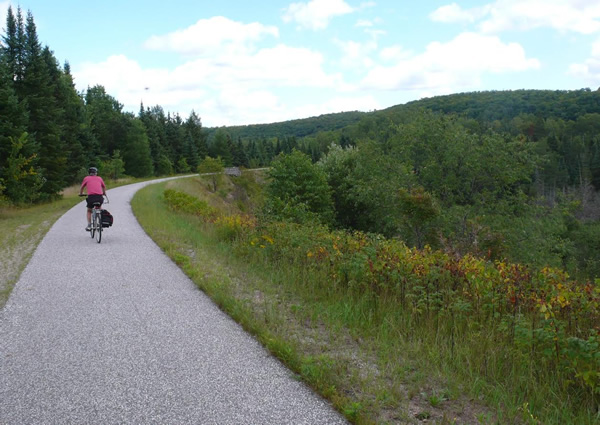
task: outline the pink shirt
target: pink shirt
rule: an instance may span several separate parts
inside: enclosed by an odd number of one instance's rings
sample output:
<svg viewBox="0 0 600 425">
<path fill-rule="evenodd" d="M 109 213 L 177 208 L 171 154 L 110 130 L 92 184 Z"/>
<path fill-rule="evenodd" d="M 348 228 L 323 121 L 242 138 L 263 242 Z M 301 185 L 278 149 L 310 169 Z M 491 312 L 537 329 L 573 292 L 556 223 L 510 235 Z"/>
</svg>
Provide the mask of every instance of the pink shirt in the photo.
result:
<svg viewBox="0 0 600 425">
<path fill-rule="evenodd" d="M 103 191 L 106 187 L 101 177 L 97 176 L 87 175 L 83 180 L 81 186 L 81 190 L 87 186 L 87 195 L 102 195 Z"/>
</svg>

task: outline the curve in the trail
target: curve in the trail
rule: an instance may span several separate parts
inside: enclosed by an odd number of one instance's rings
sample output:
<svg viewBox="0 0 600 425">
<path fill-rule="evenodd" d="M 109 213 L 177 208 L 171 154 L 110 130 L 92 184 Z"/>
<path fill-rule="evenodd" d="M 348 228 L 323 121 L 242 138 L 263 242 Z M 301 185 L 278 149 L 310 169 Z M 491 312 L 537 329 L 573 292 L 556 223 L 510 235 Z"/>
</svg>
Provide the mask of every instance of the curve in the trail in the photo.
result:
<svg viewBox="0 0 600 425">
<path fill-rule="evenodd" d="M 85 208 L 83 202 L 70 210 L 57 221 L 41 242 L 0 314 L 0 424 L 343 424 L 346 420 L 300 382 L 237 324 L 217 308 L 150 239 L 136 221 L 130 207 L 130 199 L 147 182 L 109 190 L 110 204 L 105 206 L 115 217 L 114 226 L 105 231 L 100 245 L 85 232 Z"/>
</svg>

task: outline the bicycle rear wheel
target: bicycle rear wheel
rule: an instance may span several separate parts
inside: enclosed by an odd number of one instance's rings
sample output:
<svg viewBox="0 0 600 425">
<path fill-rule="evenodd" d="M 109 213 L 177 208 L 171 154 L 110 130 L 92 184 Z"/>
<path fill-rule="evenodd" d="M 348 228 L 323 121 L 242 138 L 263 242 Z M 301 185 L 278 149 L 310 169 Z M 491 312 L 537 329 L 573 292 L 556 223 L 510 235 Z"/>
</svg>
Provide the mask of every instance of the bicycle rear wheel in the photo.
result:
<svg viewBox="0 0 600 425">
<path fill-rule="evenodd" d="M 101 222 L 100 215 L 98 212 L 94 217 L 94 227 L 96 230 L 96 239 L 97 243 L 101 243 L 102 235 L 102 226 Z"/>
<path fill-rule="evenodd" d="M 90 235 L 92 239 L 94 238 L 95 234 L 95 214 L 96 213 L 92 212 L 92 221 L 90 225 Z"/>
</svg>

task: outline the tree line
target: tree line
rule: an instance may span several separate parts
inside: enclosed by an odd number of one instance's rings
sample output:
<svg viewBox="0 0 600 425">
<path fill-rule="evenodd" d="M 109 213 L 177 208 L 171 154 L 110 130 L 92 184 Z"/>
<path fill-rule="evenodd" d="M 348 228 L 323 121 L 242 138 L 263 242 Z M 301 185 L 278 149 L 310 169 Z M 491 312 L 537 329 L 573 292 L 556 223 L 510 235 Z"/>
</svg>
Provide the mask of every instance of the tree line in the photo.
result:
<svg viewBox="0 0 600 425">
<path fill-rule="evenodd" d="M 145 107 L 142 103 L 137 115 L 123 110 L 123 106 L 100 85 L 89 87 L 81 93 L 76 90 L 69 63 L 59 64 L 52 50 L 40 43 L 33 15 L 30 11 L 24 16 L 22 10 L 8 8 L 5 33 L 0 40 L 0 200 L 5 203 L 20 204 L 49 200 L 59 196 L 62 189 L 81 180 L 90 166 L 98 167 L 101 174 L 115 179 L 125 175 L 137 177 L 165 175 L 195 171 L 200 162 L 208 156 L 221 157 L 224 165 L 256 166 L 267 165 L 280 151 L 288 152 L 298 145 L 294 137 L 278 140 L 234 140 L 226 130 L 218 129 L 210 133 L 203 127 L 200 118 L 193 110 L 185 120 L 178 114 L 166 113 L 161 106 Z"/>
</svg>

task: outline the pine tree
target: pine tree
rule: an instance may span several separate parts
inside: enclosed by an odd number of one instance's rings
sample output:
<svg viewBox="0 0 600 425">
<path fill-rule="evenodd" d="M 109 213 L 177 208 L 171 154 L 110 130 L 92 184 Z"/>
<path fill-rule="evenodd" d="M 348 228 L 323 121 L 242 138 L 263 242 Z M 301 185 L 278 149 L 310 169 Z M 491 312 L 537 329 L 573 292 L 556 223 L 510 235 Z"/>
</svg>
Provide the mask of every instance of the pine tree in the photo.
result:
<svg viewBox="0 0 600 425">
<path fill-rule="evenodd" d="M 22 93 L 29 110 L 29 120 L 28 127 L 29 133 L 35 135 L 40 147 L 39 156 L 39 163 L 45 180 L 41 189 L 44 198 L 51 197 L 57 194 L 66 184 L 66 175 L 67 155 L 64 142 L 61 138 L 59 123 L 62 112 L 56 98 L 57 86 L 60 75 L 60 71 L 56 60 L 48 48 L 42 48 L 38 40 L 37 31 L 31 12 L 28 12 L 25 31 L 24 68 L 23 88 Z"/>
<path fill-rule="evenodd" d="M 201 120 L 193 110 L 192 110 L 188 118 L 184 124 L 185 130 L 189 139 L 191 139 L 192 143 L 195 145 L 195 149 L 199 158 L 201 159 L 205 158 L 208 154 L 208 149 L 206 140 L 206 136 L 202 128 Z"/>
<path fill-rule="evenodd" d="M 176 164 L 183 155 L 183 148 L 185 140 L 181 117 L 176 113 L 174 117 L 169 114 L 168 113 L 166 125 L 166 140 L 170 157 L 172 163 Z"/>
<path fill-rule="evenodd" d="M 65 143 L 68 156 L 67 168 L 65 169 L 67 183 L 72 183 L 78 180 L 81 168 L 86 168 L 88 161 L 84 148 L 81 142 L 84 138 L 82 132 L 85 128 L 84 102 L 80 95 L 76 91 L 68 62 L 64 66 L 58 82 L 57 97 L 58 102 L 61 106 L 63 111 L 60 122 L 62 136 Z"/>
<path fill-rule="evenodd" d="M 249 162 L 245 147 L 241 139 L 242 138 L 238 138 L 235 148 L 234 165 L 246 167 L 249 167 Z"/>
<path fill-rule="evenodd" d="M 183 158 L 192 170 L 196 170 L 197 167 L 200 161 L 197 148 L 190 134 L 186 132 L 186 137 L 184 145 Z"/>
<path fill-rule="evenodd" d="M 121 112 L 123 106 L 115 99 L 111 96 L 107 94 L 103 86 L 98 85 L 87 89 L 85 97 L 86 108 L 89 115 L 91 130 L 98 142 L 100 151 L 102 155 L 111 155 L 115 150 L 119 149 L 126 134 L 125 122 Z"/>
<path fill-rule="evenodd" d="M 24 76 L 25 35 L 23 19 L 20 7 L 17 10 L 17 16 L 14 15 L 10 5 L 7 12 L 6 27 L 6 34 L 2 37 L 3 42 L 2 51 L 4 60 L 6 64 L 7 70 L 10 75 L 10 80 L 14 86 L 15 91 L 20 95 L 20 91 Z"/>
<path fill-rule="evenodd" d="M 215 138 L 211 147 L 210 152 L 210 156 L 214 158 L 220 157 L 227 168 L 233 165 L 233 156 L 231 150 L 231 137 L 225 130 L 220 129 L 215 133 Z"/>
<path fill-rule="evenodd" d="M 36 201 L 40 195 L 40 189 L 44 183 L 40 170 L 37 166 L 38 160 L 37 154 L 29 154 L 32 150 L 27 133 L 23 133 L 19 138 L 10 137 L 10 150 L 7 155 L 3 170 L 2 186 L 5 194 L 9 200 L 16 204 L 29 203 Z"/>
<path fill-rule="evenodd" d="M 27 130 L 27 112 L 22 102 L 20 102 L 14 90 L 13 80 L 13 76 L 6 62 L 7 57 L 5 53 L 1 51 L 0 56 L 0 118 L 0 157 L 0 169 L 3 165 L 2 162 L 6 159 L 11 148 L 10 137 L 17 138 Z M 30 154 L 37 153 L 37 151 L 28 153 Z"/>
<path fill-rule="evenodd" d="M 140 119 L 144 125 L 148 138 L 153 165 L 156 175 L 170 174 L 167 162 L 172 163 L 168 158 L 168 149 L 166 139 L 166 119 L 162 107 L 157 106 L 140 111 Z"/>
<path fill-rule="evenodd" d="M 127 131 L 123 146 L 123 158 L 125 165 L 125 174 L 137 177 L 142 177 L 151 176 L 154 170 L 152 160 L 148 138 L 143 124 L 140 120 L 128 115 L 123 118 L 126 122 Z"/>
</svg>

